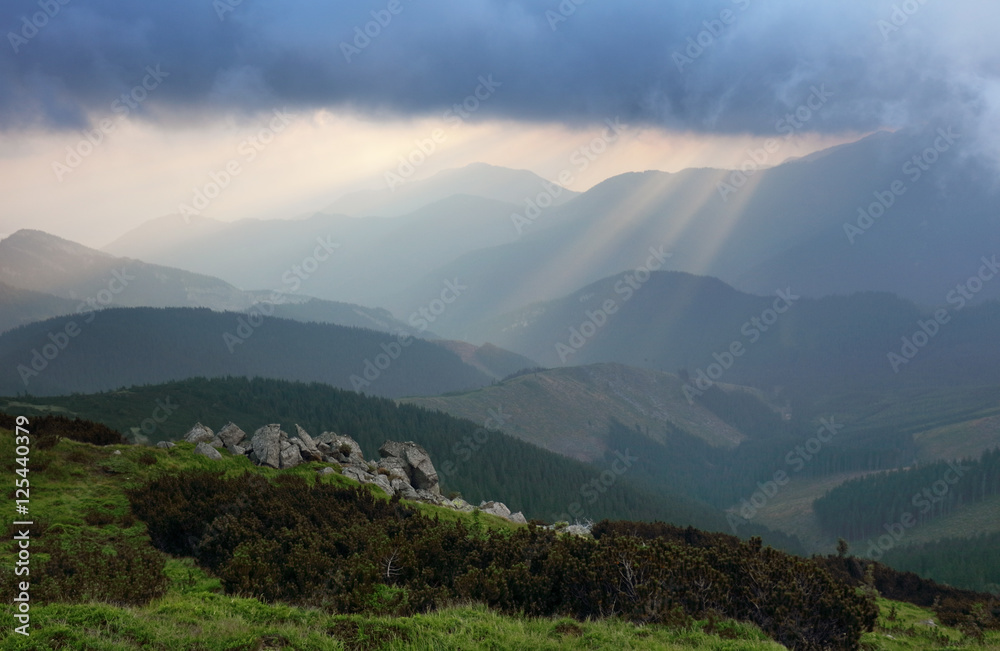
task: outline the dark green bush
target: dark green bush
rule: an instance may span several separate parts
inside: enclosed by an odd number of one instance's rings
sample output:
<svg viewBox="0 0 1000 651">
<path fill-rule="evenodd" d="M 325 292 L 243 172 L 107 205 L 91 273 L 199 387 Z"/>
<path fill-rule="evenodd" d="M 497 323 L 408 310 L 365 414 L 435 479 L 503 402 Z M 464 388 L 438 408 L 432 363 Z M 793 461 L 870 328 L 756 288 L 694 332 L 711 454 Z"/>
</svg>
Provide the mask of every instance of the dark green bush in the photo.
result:
<svg viewBox="0 0 1000 651">
<path fill-rule="evenodd" d="M 102 526 L 112 524 L 115 520 L 115 516 L 107 510 L 91 509 L 84 515 L 84 521 L 91 526 Z"/>
<path fill-rule="evenodd" d="M 441 522 L 422 515 L 396 500 L 378 500 L 368 490 L 309 483 L 296 475 L 279 475 L 273 484 L 255 473 L 226 479 L 220 473 L 191 472 L 159 478 L 128 493 L 135 515 L 146 522 L 153 541 L 162 551 L 191 556 L 221 578 L 226 592 L 347 612 L 403 615 L 427 611 L 458 600 L 482 602 L 502 612 L 541 616 L 569 615 L 575 618 L 621 617 L 638 622 L 682 624 L 696 618 L 726 617 L 754 622 L 780 643 L 796 649 L 856 649 L 862 632 L 872 628 L 877 612 L 873 602 L 811 561 L 719 534 L 640 527 L 630 532 L 625 524 L 601 523 L 598 540 L 565 535 L 533 526 L 511 530 L 475 530 L 460 522 Z"/>
<path fill-rule="evenodd" d="M 165 558 L 163 554 L 150 547 L 148 539 L 119 532 L 107 537 L 98 530 L 83 529 L 61 537 L 50 537 L 42 542 L 39 550 L 50 554 L 49 559 L 31 570 L 33 596 L 43 602 L 84 603 L 90 601 L 99 601 L 121 605 L 143 605 L 167 592 L 168 580 L 164 572 Z"/>
<path fill-rule="evenodd" d="M 121 445 L 128 444 L 128 440 L 118 432 L 102 424 L 76 418 L 72 419 L 62 416 L 31 417 L 28 429 L 33 438 L 33 445 L 41 450 L 51 447 L 62 437 L 77 441 L 101 446 L 108 445 Z M 13 430 L 16 423 L 16 418 L 0 411 L 0 427 Z"/>
</svg>

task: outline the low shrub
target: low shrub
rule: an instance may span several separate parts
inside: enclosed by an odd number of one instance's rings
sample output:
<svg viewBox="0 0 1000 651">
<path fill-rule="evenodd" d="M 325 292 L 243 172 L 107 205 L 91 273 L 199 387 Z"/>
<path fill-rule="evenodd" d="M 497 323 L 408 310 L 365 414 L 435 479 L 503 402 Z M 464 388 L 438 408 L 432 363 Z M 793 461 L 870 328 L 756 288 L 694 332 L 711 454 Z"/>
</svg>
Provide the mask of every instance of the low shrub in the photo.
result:
<svg viewBox="0 0 1000 651">
<path fill-rule="evenodd" d="M 813 562 L 762 546 L 759 540 L 746 541 L 697 532 L 644 529 L 628 532 L 623 525 L 599 524 L 597 540 L 566 535 L 533 526 L 512 530 L 479 530 L 463 521 L 447 522 L 430 519 L 397 500 L 378 500 L 368 490 L 309 483 L 296 475 L 280 475 L 272 484 L 257 473 L 228 478 L 219 473 L 199 471 L 158 478 L 128 492 L 134 514 L 146 522 L 153 541 L 164 552 L 195 557 L 197 562 L 220 577 L 226 592 L 344 612 L 402 615 L 424 612 L 458 601 L 482 602 L 504 613 L 538 616 L 568 615 L 577 619 L 619 617 L 636 622 L 681 624 L 718 615 L 755 623 L 781 644 L 798 649 L 856 649 L 862 633 L 873 628 L 878 611 L 873 601 Z"/>
</svg>

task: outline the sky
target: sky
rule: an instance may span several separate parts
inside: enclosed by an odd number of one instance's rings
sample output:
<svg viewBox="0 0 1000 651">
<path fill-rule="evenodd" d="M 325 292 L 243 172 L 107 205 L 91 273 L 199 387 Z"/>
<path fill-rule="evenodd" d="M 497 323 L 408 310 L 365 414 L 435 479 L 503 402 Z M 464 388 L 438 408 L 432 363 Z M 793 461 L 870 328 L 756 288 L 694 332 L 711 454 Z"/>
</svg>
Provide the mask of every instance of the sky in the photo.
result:
<svg viewBox="0 0 1000 651">
<path fill-rule="evenodd" d="M 0 235 L 33 227 L 98 248 L 149 219 L 194 207 L 199 192 L 221 188 L 198 212 L 217 219 L 294 218 L 322 209 L 344 192 L 414 182 L 444 169 L 480 162 L 533 171 L 551 180 L 571 169 L 573 190 L 584 190 L 617 173 L 649 169 L 675 171 L 688 167 L 737 167 L 769 139 L 779 138 L 782 146 L 764 164 L 773 164 L 882 129 L 897 129 L 943 121 L 963 127 L 987 154 L 1000 158 L 1000 53 L 994 32 L 1000 21 L 1000 3 L 932 0 L 687 0 L 674 2 L 627 0 L 386 0 L 343 3 L 290 0 L 174 0 L 164 3 L 111 0 L 7 0 L 0 13 Z"/>
</svg>

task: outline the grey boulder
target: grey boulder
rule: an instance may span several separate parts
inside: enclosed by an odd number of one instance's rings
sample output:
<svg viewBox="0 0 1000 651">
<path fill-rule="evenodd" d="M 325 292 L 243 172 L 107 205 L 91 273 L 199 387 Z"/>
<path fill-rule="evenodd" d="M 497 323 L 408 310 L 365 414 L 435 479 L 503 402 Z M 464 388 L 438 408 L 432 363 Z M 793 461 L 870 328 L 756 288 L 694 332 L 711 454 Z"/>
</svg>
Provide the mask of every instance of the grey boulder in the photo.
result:
<svg viewBox="0 0 1000 651">
<path fill-rule="evenodd" d="M 231 449 L 232 446 L 241 445 L 247 437 L 246 433 L 232 422 L 230 422 L 221 429 L 216 435 L 222 442 L 227 449 Z"/>
<path fill-rule="evenodd" d="M 260 465 L 265 465 L 276 469 L 281 467 L 282 442 L 287 443 L 287 435 L 280 428 L 279 424 L 271 424 L 260 428 L 254 434 L 250 443 L 256 462 Z"/>
<path fill-rule="evenodd" d="M 314 461 L 321 461 L 323 456 L 316 443 L 312 438 L 303 428 L 296 424 L 297 436 L 303 459 Z"/>
<path fill-rule="evenodd" d="M 184 441 L 197 444 L 202 442 L 209 443 L 215 439 L 215 435 L 211 429 L 203 425 L 199 421 L 192 429 L 187 432 L 183 438 Z"/>
<path fill-rule="evenodd" d="M 213 460 L 222 460 L 222 455 L 218 450 L 207 442 L 199 442 L 196 447 L 194 452 L 207 457 Z"/>
<path fill-rule="evenodd" d="M 411 441 L 405 442 L 388 441 L 379 448 L 379 455 L 385 460 L 392 458 L 401 460 L 411 484 L 414 488 L 426 490 L 440 496 L 439 478 L 428 453 L 423 447 Z"/>
</svg>

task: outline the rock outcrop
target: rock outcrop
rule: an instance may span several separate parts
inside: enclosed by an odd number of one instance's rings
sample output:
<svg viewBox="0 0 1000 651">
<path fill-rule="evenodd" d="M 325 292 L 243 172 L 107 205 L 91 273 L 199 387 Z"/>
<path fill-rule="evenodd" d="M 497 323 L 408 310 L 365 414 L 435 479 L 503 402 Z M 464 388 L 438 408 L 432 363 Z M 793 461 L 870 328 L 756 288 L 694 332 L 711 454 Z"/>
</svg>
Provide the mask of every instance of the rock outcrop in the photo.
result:
<svg viewBox="0 0 1000 651">
<path fill-rule="evenodd" d="M 336 461 L 343 464 L 361 465 L 366 463 L 361 448 L 351 437 L 336 434 L 332 432 L 323 432 L 315 441 L 318 449 L 325 454 L 332 457 Z"/>
<path fill-rule="evenodd" d="M 386 441 L 379 449 L 379 462 L 365 460 L 361 447 L 350 437 L 326 431 L 314 438 L 299 425 L 295 424 L 296 436 L 290 437 L 277 423 L 258 428 L 251 437 L 231 421 L 216 434 L 199 422 L 185 435 L 184 440 L 196 444 L 195 453 L 214 459 L 223 459 L 217 448 L 225 447 L 232 455 L 247 456 L 254 464 L 279 469 L 287 469 L 309 461 L 331 464 L 317 470 L 320 475 L 340 473 L 358 483 L 376 485 L 389 496 L 398 495 L 404 499 L 439 505 L 463 512 L 480 511 L 521 524 L 527 523 L 522 513 L 513 513 L 501 502 L 482 502 L 478 508 L 459 498 L 452 500 L 442 496 L 438 475 L 427 451 L 415 442 Z M 172 448 L 174 443 L 162 442 L 157 447 Z"/>
<path fill-rule="evenodd" d="M 421 446 L 411 441 L 401 443 L 393 441 L 388 441 L 379 448 L 379 453 L 387 469 L 404 473 L 405 477 L 414 488 L 427 491 L 436 495 L 441 495 L 438 475 L 426 450 Z"/>
</svg>

